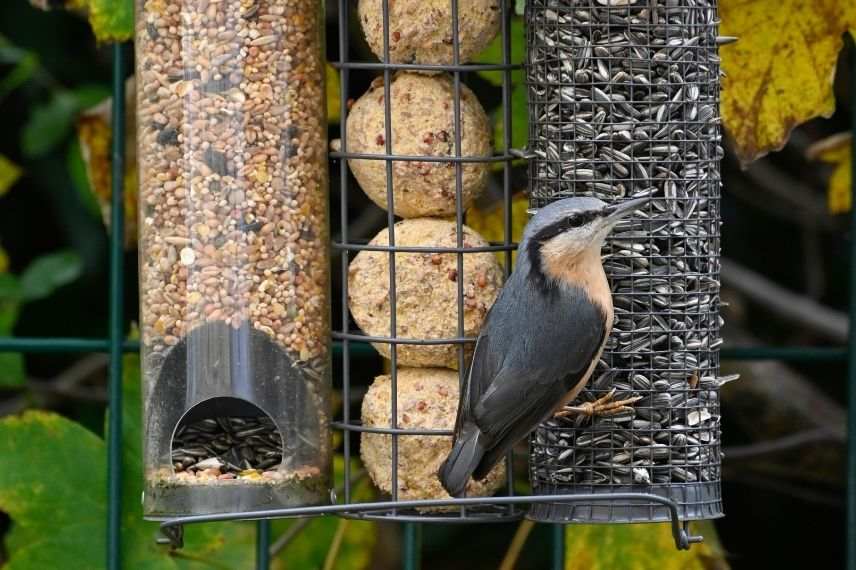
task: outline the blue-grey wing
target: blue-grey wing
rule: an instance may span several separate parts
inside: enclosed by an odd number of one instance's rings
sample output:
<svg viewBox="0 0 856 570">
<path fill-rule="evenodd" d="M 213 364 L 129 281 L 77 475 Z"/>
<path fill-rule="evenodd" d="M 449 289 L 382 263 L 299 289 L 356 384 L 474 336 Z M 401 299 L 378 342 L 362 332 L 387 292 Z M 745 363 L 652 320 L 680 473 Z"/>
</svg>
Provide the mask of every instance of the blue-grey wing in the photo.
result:
<svg viewBox="0 0 856 570">
<path fill-rule="evenodd" d="M 518 282 L 515 287 L 506 287 L 490 312 L 477 342 L 459 415 L 474 422 L 486 437 L 486 446 L 490 450 L 483 461 L 493 466 L 489 456 L 500 456 L 548 416 L 568 393 L 582 381 L 601 348 L 607 333 L 606 314 L 579 289 L 550 294 Z"/>
</svg>

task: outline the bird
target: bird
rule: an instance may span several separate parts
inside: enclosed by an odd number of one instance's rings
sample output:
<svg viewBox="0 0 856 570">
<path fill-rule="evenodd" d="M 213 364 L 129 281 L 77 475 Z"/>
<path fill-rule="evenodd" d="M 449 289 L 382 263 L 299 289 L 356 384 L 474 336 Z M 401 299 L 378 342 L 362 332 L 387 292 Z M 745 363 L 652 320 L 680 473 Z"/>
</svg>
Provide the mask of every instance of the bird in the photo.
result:
<svg viewBox="0 0 856 570">
<path fill-rule="evenodd" d="M 619 221 L 645 205 L 650 198 L 637 198 L 609 205 L 593 197 L 572 197 L 559 200 L 537 210 L 525 228 L 518 249 L 517 265 L 487 315 L 477 338 L 472 359 L 461 389 L 451 451 L 440 467 L 438 475 L 444 488 L 453 497 L 464 496 L 470 478 L 482 480 L 506 453 L 543 421 L 556 414 L 610 415 L 627 409 L 638 397 L 614 402 L 612 392 L 593 402 L 574 407 L 566 407 L 585 386 L 601 355 L 613 324 L 613 307 L 611 293 L 601 259 L 601 248 L 607 236 Z"/>
</svg>

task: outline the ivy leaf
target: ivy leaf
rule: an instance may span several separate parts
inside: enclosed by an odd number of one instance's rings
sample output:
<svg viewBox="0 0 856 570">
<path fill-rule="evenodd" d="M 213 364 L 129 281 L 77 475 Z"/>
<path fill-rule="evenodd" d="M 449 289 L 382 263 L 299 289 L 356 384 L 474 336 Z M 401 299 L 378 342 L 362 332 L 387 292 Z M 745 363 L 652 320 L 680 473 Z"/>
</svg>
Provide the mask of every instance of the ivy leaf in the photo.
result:
<svg viewBox="0 0 856 570">
<path fill-rule="evenodd" d="M 722 65 L 728 76 L 723 80 L 722 109 L 724 124 L 734 139 L 738 156 L 744 164 L 783 147 L 794 127 L 814 117 L 829 117 L 834 110 L 835 102 L 832 90 L 837 58 L 843 44 L 842 35 L 849 30 L 856 30 L 856 2 L 836 0 L 815 0 L 808 2 L 801 0 L 721 0 L 720 7 L 722 22 L 721 31 L 724 35 L 740 37 L 738 43 L 721 49 Z"/>
<path fill-rule="evenodd" d="M 706 538 L 703 543 L 693 545 L 689 551 L 679 551 L 675 548 L 670 524 L 632 525 L 567 525 L 565 568 L 569 570 L 581 568 L 592 570 L 610 570 L 616 568 L 633 568 L 639 570 L 709 570 L 713 568 L 728 569 L 728 565 L 718 541 L 715 528 L 710 521 L 692 524 Z"/>
<path fill-rule="evenodd" d="M 117 42 L 126 41 L 132 38 L 134 30 L 134 0 L 79 0 L 79 4 L 84 4 L 88 11 L 89 21 L 97 40 L 101 42 Z"/>
<path fill-rule="evenodd" d="M 61 251 L 56 253 L 46 255 L 38 258 L 29 265 L 21 275 L 21 293 L 24 301 L 34 301 L 48 297 L 57 289 L 74 281 L 81 275 L 83 266 L 80 257 L 72 251 Z"/>
<path fill-rule="evenodd" d="M 807 152 L 808 158 L 812 160 L 817 160 L 834 165 L 828 184 L 827 198 L 829 211 L 833 214 L 842 214 L 850 211 L 852 207 L 853 141 L 851 133 L 840 133 L 811 145 Z"/>
<path fill-rule="evenodd" d="M 4 469 L 0 470 L 0 508 L 12 518 L 13 525 L 5 540 L 8 558 L 5 568 L 9 570 L 35 570 L 67 567 L 71 560 L 78 568 L 99 568 L 104 566 L 106 509 L 103 495 L 106 489 L 106 467 L 103 441 L 80 425 L 53 413 L 31 411 L 19 416 L 7 417 L 0 421 L 0 454 L 3 458 Z"/>
<path fill-rule="evenodd" d="M 10 160 L 4 156 L 0 154 L 0 196 L 4 195 L 15 183 L 21 177 L 21 169 Z"/>
</svg>

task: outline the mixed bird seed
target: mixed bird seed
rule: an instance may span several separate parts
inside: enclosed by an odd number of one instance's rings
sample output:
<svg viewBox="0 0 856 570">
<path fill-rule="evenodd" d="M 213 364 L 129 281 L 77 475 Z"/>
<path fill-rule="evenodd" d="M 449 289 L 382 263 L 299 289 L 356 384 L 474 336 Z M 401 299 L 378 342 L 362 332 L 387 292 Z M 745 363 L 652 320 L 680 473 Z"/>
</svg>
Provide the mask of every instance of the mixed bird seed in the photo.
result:
<svg viewBox="0 0 856 570">
<path fill-rule="evenodd" d="M 576 403 L 592 402 L 614 389 L 613 399 L 642 398 L 614 415 L 591 418 L 580 414 L 554 418 L 542 425 L 532 437 L 532 477 L 535 492 L 582 491 L 605 487 L 685 483 L 718 484 L 720 473 L 720 422 L 718 388 L 732 378 L 719 378 L 720 319 L 719 315 L 720 187 L 719 161 L 722 156 L 719 112 L 719 71 L 716 0 L 534 0 L 527 12 L 528 38 L 527 75 L 530 101 L 531 195 L 535 207 L 566 196 L 589 195 L 610 202 L 646 196 L 654 198 L 644 210 L 618 227 L 604 247 L 604 266 L 612 287 L 615 311 L 614 329 L 593 378 Z"/>
<path fill-rule="evenodd" d="M 190 473 L 197 477 L 216 477 L 220 479 L 231 479 L 243 477 L 263 476 L 266 470 L 276 467 L 282 460 L 282 440 L 272 420 L 265 417 L 253 418 L 207 418 L 191 424 L 181 426 L 174 436 L 172 454 L 173 467 L 177 473 L 183 472 Z"/>
<path fill-rule="evenodd" d="M 238 328 L 247 323 L 271 337 L 310 378 L 327 378 L 329 337 L 326 125 L 320 8 L 314 0 L 183 0 L 137 0 L 137 63 L 140 226 L 141 321 L 146 390 L 152 389 L 165 353 L 198 326 L 219 321 Z M 207 472 L 222 478 L 271 468 L 280 463 L 282 446 L 268 421 L 218 417 L 185 428 L 175 437 L 172 468 L 184 477 Z M 247 431 L 260 430 L 246 437 L 237 435 Z"/>
<path fill-rule="evenodd" d="M 138 43 L 138 94 L 141 215 L 141 249 L 143 341 L 153 351 L 165 351 L 200 323 L 223 320 L 237 327 L 246 320 L 282 344 L 296 359 L 309 364 L 324 359 L 329 331 L 326 291 L 328 283 L 326 129 L 317 3 L 310 0 L 243 0 L 226 3 L 219 0 L 140 0 Z"/>
</svg>

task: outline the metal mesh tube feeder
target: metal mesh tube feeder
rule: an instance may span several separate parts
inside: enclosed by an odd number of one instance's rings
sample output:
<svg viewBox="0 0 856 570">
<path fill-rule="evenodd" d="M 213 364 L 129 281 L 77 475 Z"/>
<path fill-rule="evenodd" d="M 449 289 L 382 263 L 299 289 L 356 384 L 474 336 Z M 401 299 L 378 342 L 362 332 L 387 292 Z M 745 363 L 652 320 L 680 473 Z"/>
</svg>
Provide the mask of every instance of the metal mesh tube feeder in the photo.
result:
<svg viewBox="0 0 856 570">
<path fill-rule="evenodd" d="M 591 195 L 610 203 L 646 196 L 653 198 L 641 216 L 622 223 L 604 245 L 604 266 L 612 288 L 616 320 L 600 362 L 577 404 L 592 402 L 613 390 L 616 399 L 640 398 L 633 405 L 604 416 L 575 415 L 550 419 L 538 428 L 530 440 L 530 475 L 534 494 L 603 494 L 644 492 L 675 500 L 683 521 L 722 517 L 719 387 L 730 379 L 719 376 L 720 318 L 719 314 L 720 186 L 719 60 L 717 54 L 717 0 L 533 0 L 527 3 L 527 63 L 530 124 L 530 202 L 535 208 L 566 196 Z M 556 522 L 643 522 L 669 520 L 669 512 L 651 501 L 622 499 L 609 502 L 549 502 L 533 505 L 529 515 L 534 520 Z"/>
<path fill-rule="evenodd" d="M 349 402 L 354 365 L 351 356 L 355 343 L 370 343 L 389 360 L 389 373 L 384 379 L 384 418 L 367 426 L 344 405 L 342 417 L 331 425 L 343 432 L 344 472 L 341 513 L 354 518 L 430 522 L 498 522 L 521 518 L 525 510 L 517 503 L 493 504 L 486 498 L 474 502 L 422 501 L 423 507 L 414 507 L 402 479 L 405 448 L 415 443 L 428 448 L 436 445 L 440 437 L 451 442 L 451 429 L 421 428 L 406 423 L 407 415 L 401 395 L 408 378 L 408 360 L 415 354 L 447 349 L 451 357 L 446 365 L 458 384 L 466 372 L 467 356 L 475 339 L 465 323 L 468 299 L 464 282 L 473 256 L 504 256 L 506 276 L 510 269 L 513 244 L 511 233 L 511 162 L 520 158 L 511 150 L 511 71 L 521 67 L 510 59 L 511 4 L 503 0 L 494 3 L 504 50 L 501 64 L 470 63 L 464 51 L 470 39 L 462 27 L 464 16 L 456 0 L 449 0 L 451 23 L 438 55 L 430 57 L 417 45 L 415 54 L 402 54 L 401 12 L 396 23 L 394 9 L 406 10 L 387 0 L 359 3 L 361 22 L 379 62 L 363 62 L 350 60 L 349 13 L 353 8 L 348 0 L 339 0 L 339 60 L 332 63 L 340 75 L 341 140 L 335 141 L 330 157 L 338 163 L 341 237 L 332 244 L 341 256 L 342 307 L 341 328 L 333 331 L 333 338 L 342 341 L 342 369 L 333 372 L 341 378 L 344 400 Z M 451 263 L 448 280 L 454 281 L 455 298 L 450 309 L 455 323 L 446 334 L 429 338 L 401 328 L 407 325 L 406 308 L 401 308 L 403 272 L 409 271 L 408 260 L 418 256 Z M 405 147 L 394 104 L 406 105 L 395 92 L 395 82 L 409 81 L 415 89 L 427 81 L 423 78 L 438 78 L 447 83 L 451 94 L 444 112 L 450 117 L 448 130 L 421 134 L 419 142 L 430 146 L 439 137 L 448 147 L 440 153 Z M 396 215 L 404 217 L 406 223 L 427 220 L 406 204 L 396 185 L 400 184 L 399 172 L 406 170 L 418 178 L 433 169 L 448 171 L 448 193 L 438 198 L 448 205 L 444 214 L 453 237 L 446 242 L 422 246 L 408 243 Z M 502 117 L 505 135 L 496 152 L 480 153 L 468 152 L 465 137 L 473 132 L 467 108 L 472 94 L 462 80 L 466 72 L 497 71 L 502 75 Z M 468 179 L 474 166 L 487 171 L 492 165 L 500 165 L 505 232 L 502 242 L 478 244 L 470 242 L 470 231 L 464 224 L 464 213 L 468 204 Z M 360 255 L 387 267 L 377 285 L 385 290 L 385 320 L 376 331 L 352 315 L 355 294 L 349 278 Z M 384 451 L 383 466 L 370 473 L 381 488 L 383 501 L 376 508 L 366 509 L 354 497 L 354 473 L 349 464 L 357 454 L 351 438 L 359 433 L 364 453 L 367 444 Z M 387 212 L 387 228 L 383 243 L 350 233 L 349 197 L 361 190 Z M 379 101 L 380 130 L 370 132 L 368 150 L 354 142 L 365 133 L 355 131 L 351 119 L 369 93 Z M 376 82 L 356 103 L 351 99 L 352 70 L 378 71 Z M 510 459 L 498 495 L 514 495 Z M 365 171 L 379 172 L 381 176 L 368 180 Z M 368 5 L 372 11 L 361 12 Z"/>
</svg>

